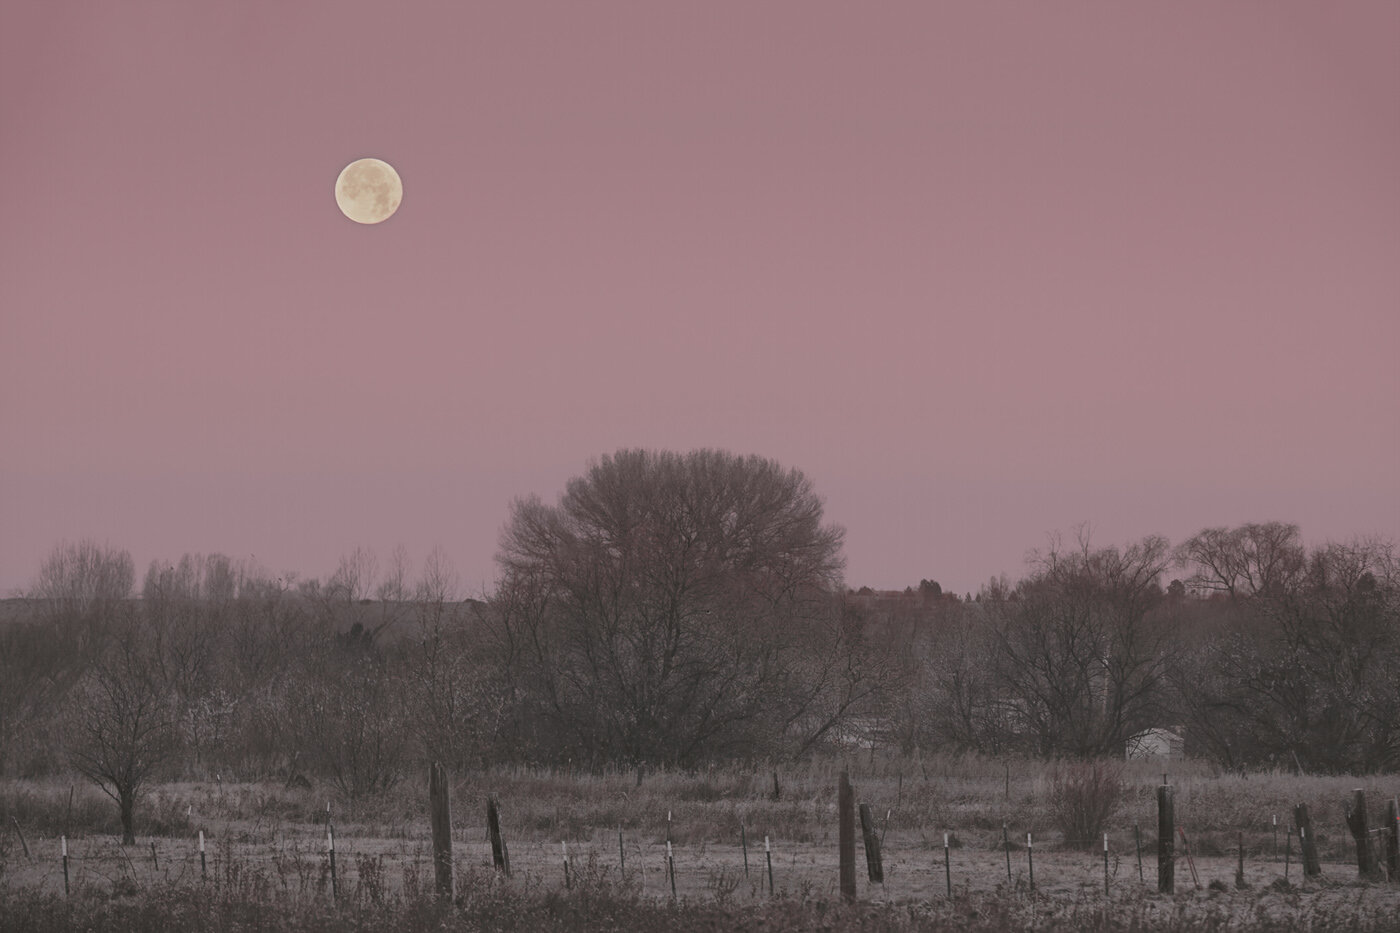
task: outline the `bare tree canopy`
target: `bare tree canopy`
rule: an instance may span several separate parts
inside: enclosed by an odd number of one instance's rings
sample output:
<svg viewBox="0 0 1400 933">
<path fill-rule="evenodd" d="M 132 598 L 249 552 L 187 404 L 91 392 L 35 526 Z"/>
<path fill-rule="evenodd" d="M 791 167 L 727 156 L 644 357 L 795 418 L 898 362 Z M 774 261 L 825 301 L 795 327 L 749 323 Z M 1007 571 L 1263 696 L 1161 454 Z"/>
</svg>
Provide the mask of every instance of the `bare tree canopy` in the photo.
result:
<svg viewBox="0 0 1400 933">
<path fill-rule="evenodd" d="M 798 655 L 814 643 L 811 630 L 833 620 L 833 595 L 839 588 L 843 531 L 823 521 L 822 504 L 805 475 L 768 460 L 712 450 L 678 453 L 624 450 L 595 462 L 584 476 L 571 480 L 556 506 L 533 497 L 515 502 L 497 554 L 503 573 L 495 604 L 508 663 L 566 742 L 581 754 L 616 760 L 687 762 L 706 754 L 734 752 L 800 718 L 789 705 L 803 702 Z"/>
<path fill-rule="evenodd" d="M 128 613 L 117 625 L 109 651 L 93 666 L 73 696 L 77 739 L 72 751 L 73 766 L 119 804 L 124 846 L 134 844 L 134 811 L 138 797 L 155 769 L 176 750 L 175 711 L 170 689 L 161 680 L 151 637 L 134 613 Z"/>
<path fill-rule="evenodd" d="M 1158 581 L 1168 562 L 1169 544 L 1161 537 L 1148 537 L 1126 547 L 1093 548 L 1084 534 L 1073 549 L 1056 546 L 1036 560 L 1036 572 L 1017 587 L 1014 600 L 994 600 L 993 615 L 1001 618 L 996 630 L 996 661 L 1004 692 L 1005 722 L 1021 737 L 1034 740 L 1036 753 L 1084 756 L 1118 754 L 1132 734 L 1161 722 L 1167 668 L 1172 648 L 1168 632 L 1148 620 L 1163 594 Z"/>
<path fill-rule="evenodd" d="M 1203 530 L 1178 548 L 1178 559 L 1196 571 L 1190 581 L 1200 590 L 1225 594 L 1224 606 L 1231 613 L 1179 674 L 1181 703 L 1203 750 L 1228 763 L 1263 761 L 1328 772 L 1385 770 L 1400 766 L 1400 567 L 1392 543 L 1366 538 L 1304 550 L 1296 524 L 1269 523 Z"/>
<path fill-rule="evenodd" d="M 37 578 L 30 591 L 31 598 L 43 601 L 53 616 L 72 621 L 95 618 L 111 611 L 116 604 L 130 595 L 135 582 L 134 563 L 129 552 L 100 545 L 90 539 L 74 543 L 64 543 L 56 546 L 42 564 Z"/>
<path fill-rule="evenodd" d="M 1205 529 L 1177 547 L 1175 556 L 1179 565 L 1192 567 L 1195 571 L 1187 583 L 1200 591 L 1225 593 L 1232 597 L 1246 597 L 1280 592 L 1294 581 L 1303 569 L 1304 553 L 1298 525 L 1279 522 L 1245 524 L 1235 528 L 1215 527 Z"/>
</svg>

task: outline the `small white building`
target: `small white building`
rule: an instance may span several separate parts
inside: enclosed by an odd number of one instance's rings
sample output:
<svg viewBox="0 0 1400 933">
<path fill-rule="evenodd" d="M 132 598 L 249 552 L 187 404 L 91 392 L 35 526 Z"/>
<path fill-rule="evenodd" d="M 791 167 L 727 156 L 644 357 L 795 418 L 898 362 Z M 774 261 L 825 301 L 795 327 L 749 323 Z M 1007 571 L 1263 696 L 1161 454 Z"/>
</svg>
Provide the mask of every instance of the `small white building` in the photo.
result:
<svg viewBox="0 0 1400 933">
<path fill-rule="evenodd" d="M 1162 758 L 1172 760 L 1184 759 L 1184 740 L 1182 727 L 1166 728 L 1159 727 L 1146 730 L 1131 737 L 1126 744 L 1126 758 L 1130 760 L 1135 759 Z"/>
</svg>

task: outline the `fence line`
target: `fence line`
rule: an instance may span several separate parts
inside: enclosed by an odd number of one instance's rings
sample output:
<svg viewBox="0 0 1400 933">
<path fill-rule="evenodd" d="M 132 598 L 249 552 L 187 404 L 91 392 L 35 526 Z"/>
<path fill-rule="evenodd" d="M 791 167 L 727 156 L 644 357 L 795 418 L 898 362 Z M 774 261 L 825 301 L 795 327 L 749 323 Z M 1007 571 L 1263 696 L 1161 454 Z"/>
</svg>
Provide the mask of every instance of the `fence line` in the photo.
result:
<svg viewBox="0 0 1400 933">
<path fill-rule="evenodd" d="M 357 853 L 355 841 L 341 833 L 341 847 L 352 860 L 336 868 L 337 836 L 327 804 L 324 862 L 313 855 L 312 837 L 298 834 L 265 844 L 209 839 L 214 884 L 232 884 L 270 865 L 285 891 L 290 889 L 289 872 L 297 874 L 298 893 L 341 899 L 341 873 L 352 898 L 367 883 L 365 874 L 380 877 L 387 852 L 378 840 L 365 840 Z M 212 880 L 203 828 L 191 840 L 149 839 L 149 872 L 142 848 L 117 846 L 110 837 L 58 840 L 58 860 L 44 859 L 45 839 L 35 839 L 33 868 L 20 867 L 20 874 L 35 876 L 40 888 L 62 876 L 65 893 L 86 886 L 94 876 L 110 884 L 177 883 L 190 876 L 197 855 L 201 882 Z M 1187 821 L 1177 822 L 1171 785 L 1159 786 L 1158 890 L 1173 892 L 1177 839 L 1196 888 L 1203 886 L 1195 857 L 1232 860 L 1235 888 L 1248 888 L 1250 876 L 1292 884 L 1293 827 L 1285 825 L 1285 851 L 1277 851 L 1277 814 L 1248 830 L 1235 829 L 1233 842 L 1205 855 Z M 1138 864 L 1138 882 L 1118 880 L 1118 866 L 1129 850 L 1125 830 L 1103 832 L 1092 838 L 1060 837 L 1055 848 L 1041 842 L 1041 884 L 1086 883 L 1085 872 L 1101 872 L 1103 895 L 1146 887 L 1140 826 L 1133 824 L 1131 844 Z M 749 878 L 747 827 L 740 823 L 738 840 L 700 841 L 701 858 L 689 860 L 674 839 L 673 813 L 669 809 L 663 830 L 665 855 L 651 862 L 660 865 L 671 897 L 705 883 L 718 891 L 730 864 Z M 891 837 L 891 809 L 878 833 L 868 802 L 858 807 L 868 863 L 867 897 L 886 881 L 884 855 L 894 855 L 888 864 L 912 892 L 920 876 L 938 871 L 937 859 L 924 854 L 933 846 L 896 826 Z M 839 817 L 851 820 L 849 835 L 843 821 L 837 865 L 829 867 L 830 848 L 809 843 L 785 843 L 792 856 L 791 881 L 799 892 L 810 889 L 812 880 L 839 875 L 842 898 L 855 898 L 854 853 L 847 859 L 847 839 L 854 849 L 855 792 L 844 773 L 838 787 Z M 1387 816 L 1373 829 L 1366 820 L 1364 796 L 1357 790 L 1346 819 L 1357 845 L 1357 867 L 1363 877 L 1400 882 L 1395 853 L 1400 846 L 1400 815 L 1395 798 L 1386 801 Z M 951 830 L 943 833 L 943 894 L 950 899 L 986 875 L 987 854 L 998 872 L 1004 858 L 1008 885 L 1016 885 L 1012 862 L 1011 823 L 1003 823 L 1000 843 L 967 851 Z M 622 828 L 618 826 L 616 860 L 609 855 L 611 829 L 603 833 L 604 844 L 583 843 L 571 854 L 567 839 L 561 843 L 565 889 L 596 880 L 596 870 L 616 869 L 618 878 L 627 883 L 627 857 Z M 1317 850 L 1320 833 L 1302 802 L 1293 811 L 1302 853 L 1304 882 L 1323 873 Z M 767 897 L 776 897 L 773 853 L 785 844 L 770 834 L 763 836 Z M 504 847 L 496 799 L 489 798 L 492 860 L 500 869 Z M 1037 890 L 1035 830 L 1025 832 L 1027 890 Z M 401 841 L 398 850 L 406 881 L 422 862 L 427 843 L 419 840 L 411 857 Z M 664 843 L 638 843 L 633 875 L 644 892 L 649 868 L 645 850 Z M 804 879 L 797 868 L 799 850 L 809 860 Z M 480 850 L 476 844 L 458 846 L 469 858 Z M 1344 862 L 1328 861 L 1329 869 L 1341 876 Z M 324 865 L 324 873 L 308 874 L 306 865 Z M 1224 887 L 1223 878 L 1214 878 L 1209 886 Z M 761 874 L 754 893 L 764 893 Z"/>
</svg>

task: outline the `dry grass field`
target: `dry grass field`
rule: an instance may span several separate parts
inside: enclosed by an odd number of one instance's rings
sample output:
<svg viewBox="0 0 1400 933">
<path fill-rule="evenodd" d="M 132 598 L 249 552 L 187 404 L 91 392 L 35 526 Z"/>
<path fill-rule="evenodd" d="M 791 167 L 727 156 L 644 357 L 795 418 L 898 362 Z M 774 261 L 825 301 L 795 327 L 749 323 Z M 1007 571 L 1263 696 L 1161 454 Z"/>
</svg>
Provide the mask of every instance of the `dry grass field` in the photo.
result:
<svg viewBox="0 0 1400 933">
<path fill-rule="evenodd" d="M 1190 839 L 1199 888 L 1184 858 L 1176 866 L 1176 895 L 1156 894 L 1155 795 L 1163 765 L 1129 764 L 1123 772 L 1124 796 L 1109 822 L 1108 896 L 1101 840 L 1086 849 L 1063 837 L 1051 799 L 1056 765 L 980 758 L 899 758 L 861 755 L 848 761 L 645 775 L 639 787 L 635 773 L 580 774 L 510 768 L 460 776 L 452 787 L 458 902 L 451 910 L 434 904 L 425 779 L 406 782 L 386 796 L 360 801 L 330 800 L 337 847 L 334 892 L 326 846 L 326 791 L 224 779 L 160 785 L 148 793 L 138 814 L 138 845 L 119 847 L 115 806 L 90 787 L 54 782 L 0 784 L 5 832 L 0 847 L 0 928 L 57 929 L 96 925 L 180 929 L 557 929 L 1233 929 L 1400 929 L 1400 883 L 1360 882 L 1342 812 L 1353 788 L 1364 788 L 1377 825 L 1386 799 L 1400 793 L 1400 777 L 1301 777 L 1284 774 L 1224 775 L 1198 763 L 1170 763 L 1178 820 Z M 883 835 L 885 883 L 869 883 L 858 845 L 858 908 L 842 908 L 837 894 L 836 787 L 842 765 L 849 769 L 858 800 L 871 804 Z M 1324 874 L 1303 881 L 1296 845 L 1286 868 L 1284 830 L 1298 801 L 1310 805 L 1318 831 Z M 485 833 L 486 797 L 498 799 L 513 871 L 508 881 L 494 872 Z M 66 898 L 58 836 L 69 836 L 69 894 Z M 675 899 L 665 861 L 668 831 L 675 856 Z M 1244 887 L 1235 886 L 1240 838 L 1245 854 Z M 773 842 L 771 893 L 763 847 L 765 835 Z M 32 857 L 24 857 L 13 824 L 21 826 Z M 203 872 L 196 842 L 201 830 L 207 839 Z M 1025 833 L 1034 838 L 1034 890 Z M 567 841 L 570 859 L 567 887 L 561 845 Z M 746 871 L 740 826 L 749 844 Z M 1143 841 L 1140 881 L 1136 839 Z"/>
</svg>

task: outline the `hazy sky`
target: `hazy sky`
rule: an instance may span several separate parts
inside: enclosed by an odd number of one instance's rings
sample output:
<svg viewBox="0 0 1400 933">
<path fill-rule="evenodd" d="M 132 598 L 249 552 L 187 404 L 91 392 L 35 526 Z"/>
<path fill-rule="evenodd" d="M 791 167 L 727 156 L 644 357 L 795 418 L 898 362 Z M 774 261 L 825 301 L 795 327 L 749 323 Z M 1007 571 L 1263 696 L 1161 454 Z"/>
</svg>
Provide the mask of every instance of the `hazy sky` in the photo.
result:
<svg viewBox="0 0 1400 933">
<path fill-rule="evenodd" d="M 1310 541 L 1374 532 L 1400 539 L 1400 3 L 1338 3 L 656 3 L 84 2 L 4 0 L 0 27 L 0 592 L 27 584 L 54 543 L 88 536 L 131 549 L 138 568 L 194 550 L 250 557 L 271 570 L 324 576 L 353 547 L 446 549 L 470 591 L 491 586 L 496 540 L 513 497 L 536 492 L 550 500 L 595 456 L 624 447 L 722 447 L 804 469 L 847 534 L 848 584 L 899 588 L 928 576 L 961 593 L 1021 564 L 1051 531 L 1089 522 L 1101 544 L 1254 520 L 1298 521 Z M 365 155 L 390 161 L 405 181 L 403 207 L 384 225 L 358 226 L 338 212 L 332 190 L 341 167 Z"/>
</svg>

